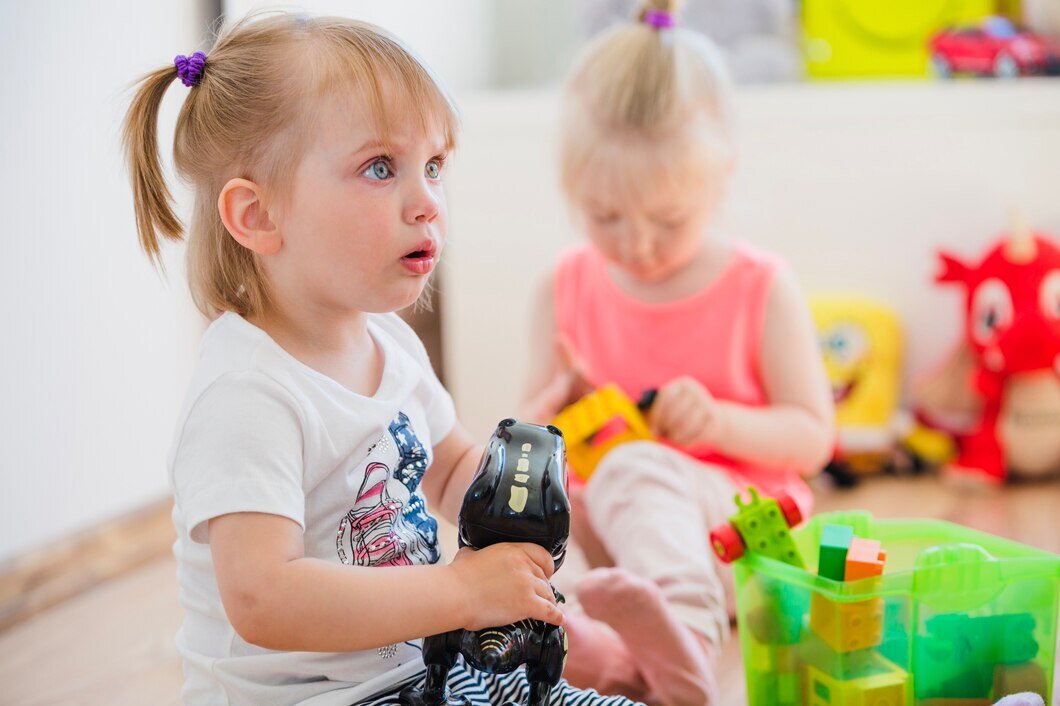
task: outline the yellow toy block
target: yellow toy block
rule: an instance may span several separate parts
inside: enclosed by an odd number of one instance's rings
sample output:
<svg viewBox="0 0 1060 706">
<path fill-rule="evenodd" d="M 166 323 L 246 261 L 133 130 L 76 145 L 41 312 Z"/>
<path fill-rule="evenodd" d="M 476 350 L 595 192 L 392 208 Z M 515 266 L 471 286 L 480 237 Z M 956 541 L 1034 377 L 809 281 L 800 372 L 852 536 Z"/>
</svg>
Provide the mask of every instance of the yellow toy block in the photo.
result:
<svg viewBox="0 0 1060 706">
<path fill-rule="evenodd" d="M 831 600 L 815 592 L 811 597 L 810 616 L 810 626 L 831 648 L 838 652 L 849 652 L 879 645 L 882 639 L 884 608 L 882 598 L 874 598 L 862 601 L 843 603 Z"/>
<path fill-rule="evenodd" d="M 563 432 L 567 450 L 568 463 L 578 477 L 587 480 L 605 454 L 620 444 L 640 440 L 655 440 L 637 406 L 615 384 L 609 384 L 589 394 L 560 412 L 552 421 L 552 425 L 557 427 Z M 617 423 L 624 425 L 621 430 L 604 438 L 596 438 L 601 431 Z"/>
<path fill-rule="evenodd" d="M 874 673 L 863 677 L 845 680 L 838 680 L 817 669 L 811 665 L 807 665 L 806 670 L 804 703 L 808 706 L 906 706 L 906 691 L 909 678 L 909 674 L 893 663 L 876 654 L 873 663 Z"/>
</svg>

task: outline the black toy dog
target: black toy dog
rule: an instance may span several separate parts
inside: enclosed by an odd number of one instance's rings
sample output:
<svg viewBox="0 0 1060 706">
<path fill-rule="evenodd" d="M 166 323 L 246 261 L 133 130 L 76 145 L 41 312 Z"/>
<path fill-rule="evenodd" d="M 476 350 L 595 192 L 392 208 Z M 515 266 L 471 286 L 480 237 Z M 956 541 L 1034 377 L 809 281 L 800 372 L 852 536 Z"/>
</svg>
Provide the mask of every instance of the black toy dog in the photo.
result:
<svg viewBox="0 0 1060 706">
<path fill-rule="evenodd" d="M 477 472 L 463 500 L 458 522 L 458 545 L 479 549 L 501 542 L 527 542 L 539 544 L 551 554 L 557 569 L 565 557 L 570 525 L 565 448 L 561 430 L 551 425 L 544 427 L 506 419 L 500 422 L 485 450 Z M 445 681 L 459 653 L 472 668 L 489 673 L 509 673 L 525 662 L 530 690 L 527 706 L 548 706 L 551 688 L 559 683 L 566 658 L 566 638 L 563 628 L 530 618 L 510 625 L 474 631 L 459 629 L 423 639 L 423 658 L 427 668 L 424 689 L 405 688 L 400 697 L 408 706 L 460 706 L 469 704 L 467 698 L 448 694 Z M 553 589 L 559 601 L 563 597 Z"/>
</svg>

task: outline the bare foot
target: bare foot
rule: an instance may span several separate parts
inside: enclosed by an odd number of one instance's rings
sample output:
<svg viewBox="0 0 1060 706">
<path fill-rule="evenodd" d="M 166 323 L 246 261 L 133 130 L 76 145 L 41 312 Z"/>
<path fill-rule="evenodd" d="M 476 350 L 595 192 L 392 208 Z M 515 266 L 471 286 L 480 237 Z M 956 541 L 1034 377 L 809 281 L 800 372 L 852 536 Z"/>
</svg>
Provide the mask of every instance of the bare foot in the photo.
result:
<svg viewBox="0 0 1060 706">
<path fill-rule="evenodd" d="M 677 619 L 663 598 L 658 585 L 620 568 L 602 568 L 591 571 L 579 582 L 577 590 L 581 604 L 586 614 L 611 626 L 622 639 L 634 657 L 642 675 L 652 693 L 652 701 L 669 706 L 702 706 L 719 702 L 714 668 L 716 648 Z"/>
<path fill-rule="evenodd" d="M 604 623 L 590 617 L 579 609 L 565 610 L 564 625 L 568 640 L 568 653 L 563 675 L 573 686 L 583 689 L 591 688 L 605 695 L 621 695 L 636 701 L 643 701 L 649 696 L 649 690 L 629 649 L 613 629 Z"/>
</svg>

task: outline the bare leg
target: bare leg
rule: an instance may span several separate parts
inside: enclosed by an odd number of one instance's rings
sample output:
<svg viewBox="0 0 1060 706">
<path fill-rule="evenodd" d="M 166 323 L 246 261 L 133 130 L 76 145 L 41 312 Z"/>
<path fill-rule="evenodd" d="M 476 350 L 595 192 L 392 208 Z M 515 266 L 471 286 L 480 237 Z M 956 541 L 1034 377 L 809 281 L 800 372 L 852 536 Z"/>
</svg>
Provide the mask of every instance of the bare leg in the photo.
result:
<svg viewBox="0 0 1060 706">
<path fill-rule="evenodd" d="M 670 706 L 700 706 L 719 703 L 715 674 L 716 650 L 712 644 L 679 620 L 664 599 L 658 585 L 619 568 L 594 569 L 579 583 L 579 597 L 587 614 L 609 625 L 622 639 L 629 651 L 636 656 L 636 664 L 652 695 L 652 701 Z"/>
</svg>

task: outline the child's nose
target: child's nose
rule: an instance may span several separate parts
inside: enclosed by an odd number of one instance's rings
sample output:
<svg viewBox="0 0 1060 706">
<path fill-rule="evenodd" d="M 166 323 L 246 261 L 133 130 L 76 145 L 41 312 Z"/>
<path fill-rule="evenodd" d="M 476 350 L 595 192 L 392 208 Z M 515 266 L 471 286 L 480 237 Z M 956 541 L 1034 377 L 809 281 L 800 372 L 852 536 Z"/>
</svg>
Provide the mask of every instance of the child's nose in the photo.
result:
<svg viewBox="0 0 1060 706">
<path fill-rule="evenodd" d="M 411 192 L 407 198 L 403 214 L 405 222 L 411 225 L 418 223 L 431 223 L 436 219 L 440 211 L 443 197 L 422 179 L 412 188 Z"/>
<path fill-rule="evenodd" d="M 653 244 L 649 234 L 641 227 L 633 226 L 630 231 L 627 243 L 627 249 L 628 259 L 633 262 L 642 262 L 650 259 L 653 255 Z"/>
</svg>

